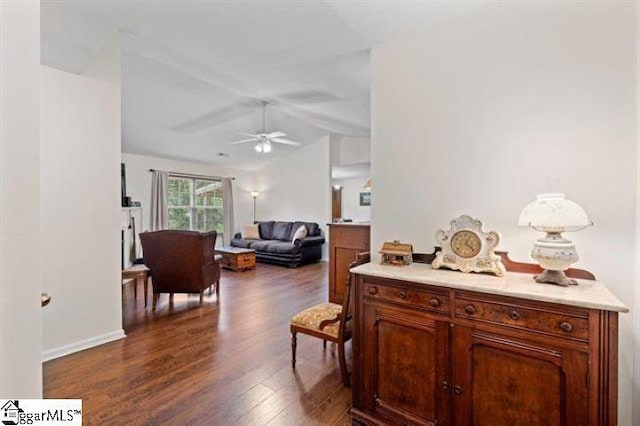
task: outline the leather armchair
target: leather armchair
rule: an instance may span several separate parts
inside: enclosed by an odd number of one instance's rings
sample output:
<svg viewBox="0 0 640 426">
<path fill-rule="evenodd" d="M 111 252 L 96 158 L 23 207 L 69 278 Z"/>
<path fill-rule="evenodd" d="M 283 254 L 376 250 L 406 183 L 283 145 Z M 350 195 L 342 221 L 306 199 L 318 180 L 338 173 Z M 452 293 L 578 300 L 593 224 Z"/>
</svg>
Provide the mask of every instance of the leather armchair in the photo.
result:
<svg viewBox="0 0 640 426">
<path fill-rule="evenodd" d="M 190 231 L 162 230 L 163 231 L 146 232 L 139 234 L 143 249 L 145 265 L 150 269 L 153 287 L 153 308 L 155 309 L 159 293 L 185 293 L 200 293 L 200 303 L 202 305 L 204 290 L 214 285 L 219 299 L 220 264 L 214 257 L 214 250 L 217 233 L 213 231 L 208 233 L 202 233 Z"/>
</svg>

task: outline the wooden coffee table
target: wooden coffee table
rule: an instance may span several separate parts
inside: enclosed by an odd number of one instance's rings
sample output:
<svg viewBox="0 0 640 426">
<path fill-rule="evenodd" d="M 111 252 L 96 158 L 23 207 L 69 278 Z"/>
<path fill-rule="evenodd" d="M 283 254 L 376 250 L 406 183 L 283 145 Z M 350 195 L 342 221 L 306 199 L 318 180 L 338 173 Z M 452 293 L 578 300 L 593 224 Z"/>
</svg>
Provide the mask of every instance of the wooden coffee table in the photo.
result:
<svg viewBox="0 0 640 426">
<path fill-rule="evenodd" d="M 214 253 L 221 255 L 222 257 L 221 263 L 222 267 L 235 271 L 241 271 L 255 268 L 256 262 L 256 254 L 255 250 L 233 247 L 224 247 L 220 248 L 216 248 Z"/>
</svg>

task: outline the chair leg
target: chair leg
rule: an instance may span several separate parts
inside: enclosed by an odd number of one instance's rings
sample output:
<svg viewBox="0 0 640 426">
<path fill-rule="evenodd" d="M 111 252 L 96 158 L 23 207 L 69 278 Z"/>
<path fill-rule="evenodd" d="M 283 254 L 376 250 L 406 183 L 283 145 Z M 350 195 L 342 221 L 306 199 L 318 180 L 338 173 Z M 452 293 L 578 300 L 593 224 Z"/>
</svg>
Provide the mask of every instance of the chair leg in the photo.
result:
<svg viewBox="0 0 640 426">
<path fill-rule="evenodd" d="M 173 305 L 174 301 L 174 293 L 170 293 L 169 304 L 172 305 Z"/>
<path fill-rule="evenodd" d="M 159 295 L 157 293 L 153 293 L 152 296 L 152 310 L 155 311 Z"/>
<path fill-rule="evenodd" d="M 137 300 L 137 278 L 133 278 L 133 282 L 134 292 L 134 299 Z"/>
<path fill-rule="evenodd" d="M 347 370 L 345 354 L 345 346 L 344 342 L 338 342 L 337 344 L 338 348 L 338 352 L 340 369 L 343 382 L 345 387 L 350 388 L 349 374 Z"/>
<path fill-rule="evenodd" d="M 218 300 L 220 297 L 220 280 L 218 280 L 215 285 L 215 290 Z"/>
<path fill-rule="evenodd" d="M 292 368 L 295 369 L 296 359 L 296 351 L 297 341 L 296 332 L 292 332 L 291 348 L 292 350 Z"/>
<path fill-rule="evenodd" d="M 326 349 L 327 345 L 327 340 L 323 340 L 323 348 Z"/>
<path fill-rule="evenodd" d="M 203 304 L 204 291 L 203 289 L 200 293 L 199 298 L 199 303 L 201 307 Z"/>
</svg>

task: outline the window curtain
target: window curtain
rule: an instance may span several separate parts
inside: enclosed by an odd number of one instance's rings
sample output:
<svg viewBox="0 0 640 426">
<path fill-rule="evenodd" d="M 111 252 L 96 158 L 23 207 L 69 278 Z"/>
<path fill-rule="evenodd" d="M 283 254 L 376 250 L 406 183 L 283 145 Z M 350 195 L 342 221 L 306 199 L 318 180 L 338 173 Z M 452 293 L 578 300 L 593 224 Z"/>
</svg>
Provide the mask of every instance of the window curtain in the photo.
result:
<svg viewBox="0 0 640 426">
<path fill-rule="evenodd" d="M 231 245 L 230 243 L 234 227 L 233 196 L 232 189 L 232 178 L 223 178 L 222 181 L 223 213 L 223 242 L 225 246 Z"/>
<path fill-rule="evenodd" d="M 151 200 L 150 213 L 150 229 L 153 231 L 167 229 L 168 227 L 168 172 L 158 171 L 153 171 L 152 174 Z"/>
</svg>

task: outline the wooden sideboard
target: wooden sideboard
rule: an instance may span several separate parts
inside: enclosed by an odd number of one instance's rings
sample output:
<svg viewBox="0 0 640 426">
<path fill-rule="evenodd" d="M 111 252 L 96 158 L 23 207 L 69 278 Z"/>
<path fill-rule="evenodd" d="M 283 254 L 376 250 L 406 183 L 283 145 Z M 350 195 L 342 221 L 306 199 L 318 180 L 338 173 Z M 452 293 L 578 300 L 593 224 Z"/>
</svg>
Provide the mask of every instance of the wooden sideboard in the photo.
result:
<svg viewBox="0 0 640 426">
<path fill-rule="evenodd" d="M 404 268 L 370 263 L 356 268 L 353 352 L 353 419 L 365 424 L 494 425 L 615 425 L 617 421 L 617 340 L 618 312 L 628 311 L 600 282 L 580 280 L 578 287 L 562 288 L 534 282 L 529 274 L 508 272 L 504 278 L 431 269 L 430 265 L 412 264 Z"/>
<path fill-rule="evenodd" d="M 329 302 L 340 304 L 342 303 L 349 266 L 356 258 L 358 253 L 364 252 L 370 250 L 370 224 L 346 223 L 328 223 L 329 231 Z"/>
</svg>

